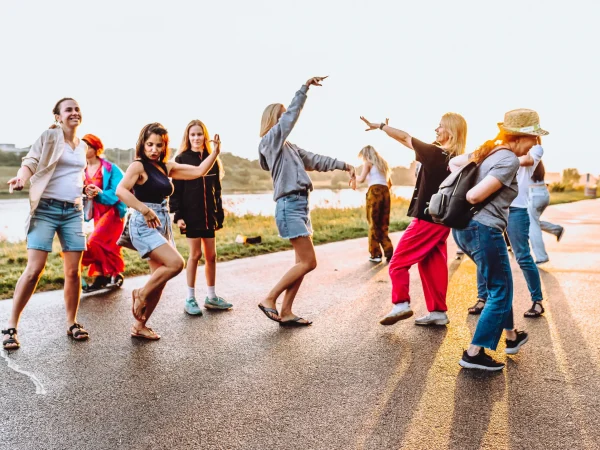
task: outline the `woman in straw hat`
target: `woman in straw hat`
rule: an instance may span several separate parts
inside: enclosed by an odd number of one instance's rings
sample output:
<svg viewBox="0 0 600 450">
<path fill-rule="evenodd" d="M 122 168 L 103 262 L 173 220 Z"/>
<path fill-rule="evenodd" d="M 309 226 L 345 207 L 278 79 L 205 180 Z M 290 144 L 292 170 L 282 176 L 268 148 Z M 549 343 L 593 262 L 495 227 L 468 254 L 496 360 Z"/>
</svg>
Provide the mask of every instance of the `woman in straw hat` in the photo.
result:
<svg viewBox="0 0 600 450">
<path fill-rule="evenodd" d="M 544 311 L 542 304 L 543 298 L 540 276 L 538 269 L 531 254 L 529 242 L 530 236 L 530 219 L 528 209 L 528 193 L 532 175 L 540 162 L 543 155 L 543 149 L 541 145 L 541 136 L 548 133 L 539 128 L 539 117 L 535 111 L 523 109 L 508 112 L 505 122 L 497 125 L 517 135 L 528 135 L 536 138 L 536 144 L 524 155 L 519 157 L 520 167 L 517 173 L 518 192 L 517 196 L 512 202 L 509 208 L 508 224 L 506 230 L 514 254 L 526 281 L 532 302 L 532 307 L 524 313 L 524 317 L 533 318 L 541 316 Z M 484 307 L 488 295 L 485 281 L 479 273 L 477 282 L 478 290 L 478 301 L 473 307 L 469 308 L 469 314 L 479 314 Z"/>
<path fill-rule="evenodd" d="M 415 320 L 416 325 L 448 325 L 446 297 L 448 284 L 447 255 L 447 239 L 451 228 L 434 222 L 431 216 L 425 211 L 432 195 L 438 192 L 439 186 L 448 175 L 448 163 L 450 158 L 464 153 L 467 133 L 467 123 L 461 115 L 449 112 L 443 115 L 437 128 L 435 144 L 425 143 L 398 129 L 389 126 L 387 118 L 385 123 L 371 123 L 366 118 L 360 117 L 367 126 L 367 131 L 379 129 L 409 149 L 415 150 L 416 159 L 421 165 L 418 173 L 414 194 L 407 214 L 413 218 L 409 226 L 403 234 L 390 261 L 389 272 L 392 283 L 392 310 L 379 321 L 383 325 L 391 325 L 414 315 L 410 305 L 410 287 L 409 270 L 413 265 L 418 264 L 427 308 L 429 313 Z"/>
<path fill-rule="evenodd" d="M 548 133 L 540 128 L 538 115 L 534 111 L 521 109 L 506 113 L 504 122 L 499 124 L 500 132 L 495 138 L 485 142 L 472 154 L 454 158 L 449 164 L 452 171 L 472 160 L 479 164 L 479 168 L 475 185 L 467 194 L 467 201 L 472 204 L 478 204 L 494 195 L 471 221 L 466 229 L 452 231 L 458 245 L 477 265 L 477 270 L 481 275 L 487 291 L 487 303 L 482 312 L 470 346 L 464 352 L 459 364 L 465 368 L 494 371 L 503 369 L 504 363 L 498 362 L 485 353 L 484 347 L 495 351 L 504 328 L 506 339 L 506 353 L 514 356 L 528 339 L 528 333 L 514 329 L 512 308 L 513 292 L 513 283 L 507 247 L 502 234 L 509 220 L 509 207 L 518 194 L 517 173 L 522 162 L 518 159 L 528 154 L 534 145 L 538 144 L 538 136 Z"/>
<path fill-rule="evenodd" d="M 119 167 L 111 163 L 101 156 L 104 151 L 104 145 L 96 135 L 88 134 L 82 138 L 89 146 L 86 154 L 87 164 L 85 171 L 85 184 L 98 186 L 99 193 L 92 201 L 92 217 L 94 221 L 94 229 L 88 239 L 88 249 L 83 253 L 82 267 L 88 267 L 88 276 L 95 278 L 92 284 L 83 286 L 84 292 L 89 292 L 103 288 L 110 284 L 120 286 L 124 282 L 121 274 L 124 270 L 125 265 L 120 246 L 116 243 L 122 233 L 127 206 L 116 197 L 117 186 L 123 177 L 123 173 Z M 85 220 L 91 220 L 87 216 Z"/>
</svg>

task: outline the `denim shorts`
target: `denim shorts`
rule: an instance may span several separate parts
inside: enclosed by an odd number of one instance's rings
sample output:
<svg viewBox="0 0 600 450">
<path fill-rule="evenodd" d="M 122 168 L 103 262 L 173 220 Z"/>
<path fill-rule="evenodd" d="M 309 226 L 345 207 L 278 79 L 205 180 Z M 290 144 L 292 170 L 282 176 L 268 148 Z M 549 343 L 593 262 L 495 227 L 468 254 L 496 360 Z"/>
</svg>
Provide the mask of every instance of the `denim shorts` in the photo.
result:
<svg viewBox="0 0 600 450">
<path fill-rule="evenodd" d="M 154 228 L 149 228 L 142 214 L 134 209 L 129 221 L 130 238 L 133 245 L 139 253 L 141 257 L 147 259 L 149 254 L 158 247 L 168 243 L 175 247 L 174 237 L 172 231 L 167 199 L 160 204 L 152 203 L 143 203 L 149 208 L 153 210 L 157 215 L 161 223 L 160 227 Z"/>
<path fill-rule="evenodd" d="M 83 231 L 83 211 L 81 206 L 70 202 L 61 201 L 50 199 L 41 199 L 38 206 L 33 214 L 27 236 L 27 248 L 49 252 L 52 252 L 52 245 L 55 234 L 58 234 L 61 245 L 63 251 L 84 251 L 87 249 L 86 242 L 86 237 Z"/>
<path fill-rule="evenodd" d="M 308 196 L 297 194 L 290 194 L 278 199 L 276 203 L 275 218 L 280 237 L 287 239 L 292 239 L 302 237 L 311 236 L 313 233 L 308 202 Z"/>
</svg>

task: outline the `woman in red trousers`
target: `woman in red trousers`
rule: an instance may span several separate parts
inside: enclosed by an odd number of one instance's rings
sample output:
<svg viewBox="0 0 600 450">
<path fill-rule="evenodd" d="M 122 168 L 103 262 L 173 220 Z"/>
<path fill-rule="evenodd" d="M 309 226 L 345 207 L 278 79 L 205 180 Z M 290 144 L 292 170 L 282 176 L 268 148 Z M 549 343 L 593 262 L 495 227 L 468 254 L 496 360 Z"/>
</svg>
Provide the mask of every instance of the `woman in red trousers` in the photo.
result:
<svg viewBox="0 0 600 450">
<path fill-rule="evenodd" d="M 467 133 L 467 124 L 463 117 L 455 113 L 445 113 L 436 130 L 436 145 L 425 143 L 398 129 L 388 126 L 388 119 L 384 124 L 372 123 L 363 117 L 360 118 L 368 125 L 367 131 L 379 129 L 405 146 L 415 151 L 417 161 L 421 164 L 408 213 L 413 218 L 409 226 L 403 234 L 390 262 L 389 272 L 392 283 L 392 310 L 379 322 L 384 325 L 390 325 L 414 315 L 410 305 L 409 285 L 409 270 L 414 264 L 418 264 L 427 308 L 430 313 L 415 320 L 416 325 L 445 325 L 449 323 L 447 315 L 446 297 L 448 282 L 447 255 L 447 238 L 451 228 L 434 223 L 430 215 L 425 212 L 432 195 L 436 193 L 442 181 L 449 175 L 448 162 L 450 158 L 464 153 Z"/>
</svg>

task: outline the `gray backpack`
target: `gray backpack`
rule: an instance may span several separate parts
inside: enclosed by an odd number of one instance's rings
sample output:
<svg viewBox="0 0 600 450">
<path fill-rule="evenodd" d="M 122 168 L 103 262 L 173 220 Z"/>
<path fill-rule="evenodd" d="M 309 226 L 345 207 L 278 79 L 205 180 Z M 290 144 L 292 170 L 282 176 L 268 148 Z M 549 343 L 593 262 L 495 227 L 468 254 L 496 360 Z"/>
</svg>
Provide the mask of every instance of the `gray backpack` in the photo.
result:
<svg viewBox="0 0 600 450">
<path fill-rule="evenodd" d="M 468 202 L 466 198 L 467 193 L 475 184 L 479 168 L 479 164 L 472 161 L 449 175 L 441 184 L 438 192 L 432 196 L 425 213 L 429 213 L 435 222 L 451 228 L 460 229 L 466 228 L 473 217 L 499 194 L 502 188 L 491 195 L 482 202 L 475 205 Z M 498 148 L 489 154 L 487 157 L 500 150 L 505 148 Z"/>
</svg>

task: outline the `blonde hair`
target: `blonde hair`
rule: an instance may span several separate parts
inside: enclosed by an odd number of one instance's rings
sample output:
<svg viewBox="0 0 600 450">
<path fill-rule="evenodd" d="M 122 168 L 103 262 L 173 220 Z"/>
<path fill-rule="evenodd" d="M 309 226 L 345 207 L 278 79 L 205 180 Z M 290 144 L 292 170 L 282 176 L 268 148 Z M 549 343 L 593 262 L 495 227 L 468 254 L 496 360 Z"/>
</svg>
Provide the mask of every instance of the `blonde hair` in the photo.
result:
<svg viewBox="0 0 600 450">
<path fill-rule="evenodd" d="M 467 124 L 464 118 L 460 114 L 449 112 L 442 116 L 440 124 L 448 133 L 450 136 L 448 142 L 444 144 L 444 148 L 449 151 L 452 156 L 462 155 L 465 151 L 467 135 Z"/>
<path fill-rule="evenodd" d="M 284 105 L 279 103 L 275 103 L 270 105 L 266 107 L 262 115 L 260 131 L 260 136 L 261 138 L 268 133 L 268 132 L 279 120 L 281 116 Z"/>
<path fill-rule="evenodd" d="M 191 143 L 189 137 L 190 130 L 193 126 L 197 126 L 201 127 L 204 138 L 204 147 L 209 154 L 213 153 L 212 152 L 212 148 L 208 131 L 205 125 L 202 121 L 196 119 L 191 121 L 186 127 L 184 133 L 180 146 L 178 150 L 177 155 L 179 155 L 187 151 L 191 150 Z M 217 157 L 217 164 L 219 168 L 219 178 L 222 179 L 225 173 L 220 157 Z"/>
<path fill-rule="evenodd" d="M 365 163 L 369 163 L 376 167 L 385 177 L 386 181 L 390 180 L 391 175 L 391 171 L 387 162 L 371 145 L 368 145 L 359 151 L 358 157 L 363 159 Z"/>
</svg>

